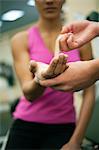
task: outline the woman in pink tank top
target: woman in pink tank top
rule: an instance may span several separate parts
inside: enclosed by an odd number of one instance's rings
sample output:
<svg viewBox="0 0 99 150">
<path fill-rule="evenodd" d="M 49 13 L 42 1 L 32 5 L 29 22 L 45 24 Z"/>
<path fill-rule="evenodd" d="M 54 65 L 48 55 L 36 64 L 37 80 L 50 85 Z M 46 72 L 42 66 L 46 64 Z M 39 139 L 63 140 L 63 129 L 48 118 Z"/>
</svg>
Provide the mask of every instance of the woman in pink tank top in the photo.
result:
<svg viewBox="0 0 99 150">
<path fill-rule="evenodd" d="M 94 86 L 89 87 L 89 88 L 84 90 L 83 95 L 83 102 L 79 119 L 76 124 L 76 118 L 75 109 L 73 103 L 74 101 L 73 92 L 67 92 L 57 91 L 50 87 L 45 87 L 41 86 L 35 78 L 34 72 L 36 73 L 41 63 L 50 64 L 45 72 L 42 76 L 50 77 L 54 77 L 64 72 L 67 68 L 66 59 L 64 54 L 60 54 L 56 57 L 54 57 L 54 51 L 55 43 L 56 39 L 60 32 L 62 27 L 61 16 L 60 18 L 61 10 L 64 0 L 35 0 L 36 5 L 40 15 L 39 19 L 36 25 L 33 26 L 27 30 L 16 34 L 12 39 L 12 50 L 14 61 L 15 69 L 22 89 L 23 95 L 20 100 L 13 114 L 14 121 L 11 128 L 10 133 L 6 147 L 6 150 L 14 150 L 16 149 L 21 150 L 40 149 L 44 150 L 53 149 L 58 149 L 62 148 L 64 150 L 80 150 L 81 143 L 83 139 L 92 111 L 95 98 Z M 76 49 L 66 53 L 68 56 L 68 62 L 72 62 L 76 61 L 92 59 L 92 55 L 91 48 L 90 44 L 88 44 L 76 51 Z M 31 64 L 29 69 L 29 61 L 34 60 Z"/>
</svg>

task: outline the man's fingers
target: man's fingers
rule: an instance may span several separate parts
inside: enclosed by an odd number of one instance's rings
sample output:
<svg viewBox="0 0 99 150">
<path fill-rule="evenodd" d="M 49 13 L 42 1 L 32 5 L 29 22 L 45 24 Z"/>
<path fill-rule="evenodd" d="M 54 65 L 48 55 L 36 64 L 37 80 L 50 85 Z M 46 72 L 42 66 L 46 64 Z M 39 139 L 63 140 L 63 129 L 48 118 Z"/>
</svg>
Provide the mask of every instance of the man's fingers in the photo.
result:
<svg viewBox="0 0 99 150">
<path fill-rule="evenodd" d="M 73 90 L 72 86 L 65 84 L 64 85 L 62 84 L 60 83 L 62 82 L 58 83 L 58 82 L 54 77 L 53 79 L 43 80 L 41 81 L 40 79 L 40 85 L 44 86 L 45 87 L 51 87 L 57 90 L 69 92 L 67 91 L 73 91 Z"/>
<path fill-rule="evenodd" d="M 69 49 L 68 50 L 67 40 L 69 36 L 68 34 L 63 34 L 62 38 L 59 40 L 60 48 L 60 50 L 64 51 L 68 51 Z"/>
<path fill-rule="evenodd" d="M 63 26 L 61 32 L 61 34 L 63 34 L 67 33 L 72 32 L 72 25 L 65 25 L 67 26 Z"/>
<path fill-rule="evenodd" d="M 78 44 L 74 37 L 75 36 L 71 33 L 69 33 L 69 36 L 67 40 L 67 44 L 69 49 L 73 49 L 78 48 Z"/>
<path fill-rule="evenodd" d="M 68 92 L 69 91 L 73 91 L 72 87 L 71 87 L 67 85 L 60 85 L 62 84 L 53 86 L 52 87 L 56 90 Z"/>
<path fill-rule="evenodd" d="M 57 80 L 54 78 L 50 79 L 44 80 L 40 80 L 40 85 L 44 86 L 45 87 L 50 87 L 54 85 L 57 85 Z"/>
<path fill-rule="evenodd" d="M 68 33 L 69 29 L 68 30 L 67 26 L 63 26 L 61 32 L 61 34 Z"/>
</svg>

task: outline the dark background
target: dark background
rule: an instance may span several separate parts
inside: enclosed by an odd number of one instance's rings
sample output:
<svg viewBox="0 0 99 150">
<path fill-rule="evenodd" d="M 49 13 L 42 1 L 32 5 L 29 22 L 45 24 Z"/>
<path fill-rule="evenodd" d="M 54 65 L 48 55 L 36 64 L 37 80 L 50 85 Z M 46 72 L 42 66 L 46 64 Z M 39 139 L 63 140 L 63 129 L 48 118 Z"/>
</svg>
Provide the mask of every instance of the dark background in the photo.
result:
<svg viewBox="0 0 99 150">
<path fill-rule="evenodd" d="M 15 21 L 3 21 L 3 24 L 0 29 L 0 33 L 1 31 L 2 33 L 16 28 L 19 27 L 32 23 L 36 21 L 38 17 L 38 13 L 35 7 L 27 5 L 28 0 L 0 0 L 0 22 L 1 20 L 2 22 L 1 17 L 3 14 L 4 13 L 10 10 L 21 10 L 25 12 L 23 13 L 25 13 L 23 17 L 20 18 Z"/>
</svg>

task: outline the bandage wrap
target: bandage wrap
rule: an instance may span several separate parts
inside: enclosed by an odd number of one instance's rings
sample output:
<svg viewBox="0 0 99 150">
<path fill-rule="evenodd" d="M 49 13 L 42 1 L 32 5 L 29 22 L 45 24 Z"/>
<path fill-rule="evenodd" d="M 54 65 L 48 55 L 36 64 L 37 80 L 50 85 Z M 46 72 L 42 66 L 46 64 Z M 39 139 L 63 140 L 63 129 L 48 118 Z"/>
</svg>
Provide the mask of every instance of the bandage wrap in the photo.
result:
<svg viewBox="0 0 99 150">
<path fill-rule="evenodd" d="M 38 68 L 35 74 L 35 76 L 34 80 L 38 83 L 39 83 L 39 80 L 43 80 L 42 73 L 43 75 L 43 71 L 44 72 L 47 70 L 48 66 L 49 65 L 41 62 L 38 62 Z"/>
<path fill-rule="evenodd" d="M 43 62 L 38 62 L 38 68 L 35 74 L 35 76 L 34 80 L 38 83 L 39 83 L 39 80 L 43 80 L 45 78 L 42 77 L 42 73 L 46 71 L 48 68 L 48 64 L 42 63 Z M 62 35 L 59 35 L 56 40 L 55 45 L 55 51 L 54 56 L 57 56 L 59 53 L 60 52 L 59 41 L 61 39 Z"/>
</svg>

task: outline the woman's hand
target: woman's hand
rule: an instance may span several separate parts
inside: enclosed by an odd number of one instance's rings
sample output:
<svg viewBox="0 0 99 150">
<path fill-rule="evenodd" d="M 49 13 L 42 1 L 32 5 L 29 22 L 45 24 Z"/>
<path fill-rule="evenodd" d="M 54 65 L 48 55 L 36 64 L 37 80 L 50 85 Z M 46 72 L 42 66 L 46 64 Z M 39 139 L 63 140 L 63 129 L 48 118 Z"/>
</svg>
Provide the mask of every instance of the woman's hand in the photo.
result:
<svg viewBox="0 0 99 150">
<path fill-rule="evenodd" d="M 64 145 L 61 149 L 62 150 L 81 150 L 80 145 L 78 144 L 68 143 Z"/>
<path fill-rule="evenodd" d="M 59 75 L 65 71 L 68 66 L 66 65 L 67 59 L 67 55 L 63 54 L 59 54 L 58 56 L 53 58 L 49 65 L 44 63 L 33 61 L 35 60 L 31 61 L 30 62 L 30 66 L 29 68 L 32 73 L 35 74 L 35 78 L 36 82 L 39 82 L 39 80 L 48 79 L 53 78 Z"/>
</svg>

